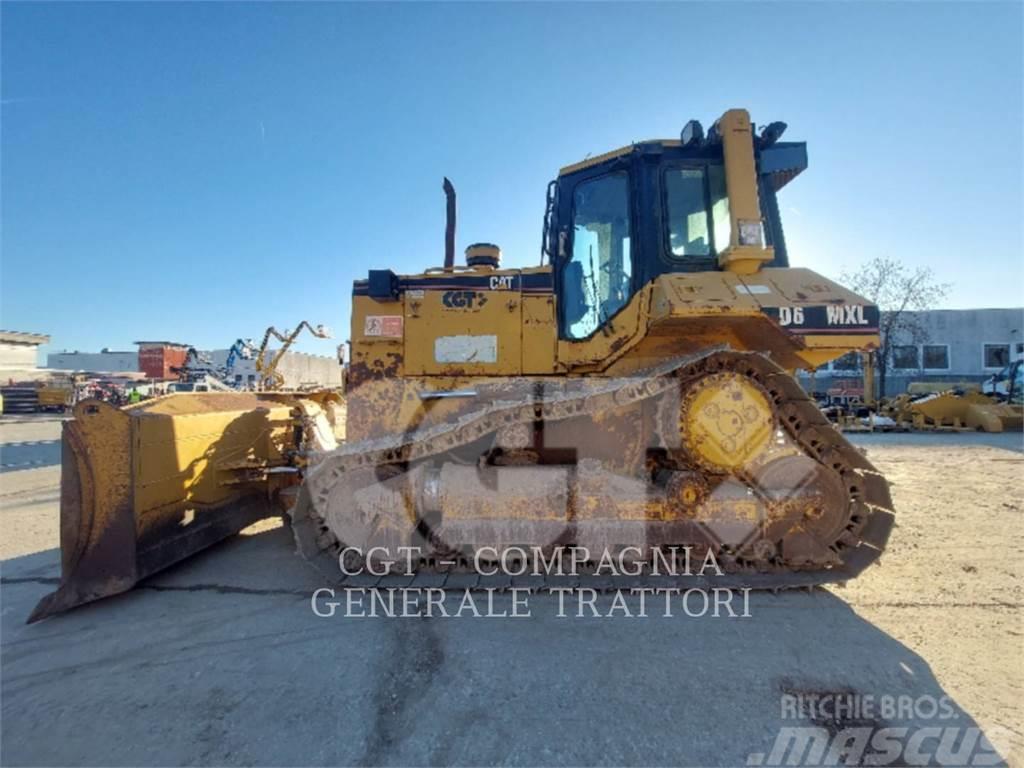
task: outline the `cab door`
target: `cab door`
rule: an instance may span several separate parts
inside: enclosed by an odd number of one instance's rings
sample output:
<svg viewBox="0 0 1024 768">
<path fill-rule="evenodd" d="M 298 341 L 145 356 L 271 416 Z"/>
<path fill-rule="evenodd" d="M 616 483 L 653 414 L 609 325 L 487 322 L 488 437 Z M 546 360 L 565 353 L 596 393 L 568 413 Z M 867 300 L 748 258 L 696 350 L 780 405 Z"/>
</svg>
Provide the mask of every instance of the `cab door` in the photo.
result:
<svg viewBox="0 0 1024 768">
<path fill-rule="evenodd" d="M 640 280 L 638 272 L 635 201 L 628 168 L 624 165 L 583 175 L 564 186 L 569 193 L 561 198 L 560 221 L 569 222 L 559 235 L 563 245 L 559 257 L 559 331 L 558 362 L 570 365 L 600 363 L 607 360 L 611 349 L 621 346 L 619 341 L 637 334 L 640 320 L 637 292 Z"/>
<path fill-rule="evenodd" d="M 629 173 L 623 169 L 579 180 L 572 189 L 567 248 L 560 270 L 562 306 L 560 328 L 562 338 L 578 340 L 590 337 L 608 323 L 625 305 L 633 293 L 632 218 Z"/>
<path fill-rule="evenodd" d="M 518 375 L 522 370 L 522 321 L 521 274 L 517 271 L 503 271 L 499 273 L 440 275 L 419 280 L 405 290 L 405 368 L 407 375 L 476 376 Z"/>
</svg>

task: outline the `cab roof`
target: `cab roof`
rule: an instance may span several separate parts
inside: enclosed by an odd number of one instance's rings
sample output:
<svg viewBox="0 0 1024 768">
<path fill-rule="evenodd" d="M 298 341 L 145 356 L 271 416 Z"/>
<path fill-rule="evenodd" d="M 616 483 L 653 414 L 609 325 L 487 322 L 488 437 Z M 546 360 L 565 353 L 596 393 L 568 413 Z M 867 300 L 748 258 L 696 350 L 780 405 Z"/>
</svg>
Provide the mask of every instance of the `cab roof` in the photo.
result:
<svg viewBox="0 0 1024 768">
<path fill-rule="evenodd" d="M 668 154 L 674 160 L 688 157 L 706 159 L 717 151 L 720 155 L 720 144 L 703 142 L 695 146 L 684 147 L 680 139 L 653 139 L 627 145 L 605 153 L 562 167 L 559 171 L 559 178 L 593 168 L 633 153 L 642 154 Z M 779 190 L 808 167 L 806 142 L 776 142 L 766 147 L 755 147 L 755 155 L 758 161 L 760 175 L 768 178 L 774 190 Z"/>
</svg>

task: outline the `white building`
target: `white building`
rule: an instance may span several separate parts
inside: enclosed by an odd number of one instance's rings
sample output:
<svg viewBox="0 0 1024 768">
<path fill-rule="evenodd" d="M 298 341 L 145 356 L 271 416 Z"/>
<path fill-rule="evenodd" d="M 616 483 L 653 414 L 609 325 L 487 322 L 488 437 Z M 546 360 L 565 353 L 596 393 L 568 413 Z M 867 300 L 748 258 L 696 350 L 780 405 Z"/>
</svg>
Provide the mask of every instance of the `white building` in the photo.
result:
<svg viewBox="0 0 1024 768">
<path fill-rule="evenodd" d="M 989 309 L 935 310 L 920 313 L 920 322 L 925 337 L 916 342 L 906 339 L 897 339 L 893 351 L 893 362 L 885 376 L 885 395 L 895 395 L 905 392 L 910 382 L 980 383 L 1000 370 L 1018 354 L 1024 339 L 1024 308 L 993 308 Z M 851 354 L 820 368 L 815 374 L 814 390 L 826 391 L 834 380 L 848 380 L 861 378 L 859 355 Z M 805 387 L 809 385 L 807 377 L 801 376 Z"/>
<path fill-rule="evenodd" d="M 24 332 L 6 331 L 0 331 L 0 372 L 9 376 L 16 372 L 33 371 L 38 368 L 37 357 L 39 346 L 49 343 L 50 339 L 48 335 Z"/>
<path fill-rule="evenodd" d="M 98 353 L 80 352 L 76 351 L 51 353 L 47 356 L 47 366 L 52 369 L 69 371 L 106 373 L 123 372 L 136 372 L 140 371 L 137 350 L 115 351 L 105 348 Z"/>
</svg>

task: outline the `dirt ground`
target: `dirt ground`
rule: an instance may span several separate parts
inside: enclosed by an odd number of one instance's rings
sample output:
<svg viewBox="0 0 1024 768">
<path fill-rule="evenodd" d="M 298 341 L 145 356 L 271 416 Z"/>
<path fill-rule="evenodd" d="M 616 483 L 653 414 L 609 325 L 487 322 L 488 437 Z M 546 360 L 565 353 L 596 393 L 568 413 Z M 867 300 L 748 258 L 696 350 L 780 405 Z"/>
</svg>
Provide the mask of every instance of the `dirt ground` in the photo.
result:
<svg viewBox="0 0 1024 768">
<path fill-rule="evenodd" d="M 912 446 L 889 447 L 882 444 L 867 448 L 871 460 L 891 481 L 898 521 L 881 564 L 860 579 L 834 591 L 862 617 L 926 658 L 940 684 L 986 728 L 1004 728 L 1013 744 L 1013 764 L 1024 764 L 1024 621 L 1021 610 L 1024 599 L 1024 563 L 1019 542 L 1024 530 L 1024 455 L 992 447 Z"/>
<path fill-rule="evenodd" d="M 0 447 L 6 468 L 0 478 L 0 551 L 3 585 L 3 764 L 344 763 L 486 763 L 741 764 L 745 737 L 756 741 L 777 726 L 777 683 L 759 704 L 758 683 L 798 675 L 849 681 L 872 690 L 896 690 L 944 692 L 994 740 L 1010 765 L 1024 765 L 1024 621 L 1021 614 L 1024 574 L 1019 542 L 1024 531 L 1024 453 L 965 439 L 905 444 L 873 435 L 865 450 L 892 482 L 898 522 L 882 563 L 851 584 L 822 593 L 758 599 L 763 620 L 749 636 L 728 625 L 649 623 L 642 638 L 633 626 L 601 623 L 596 634 L 567 624 L 450 623 L 429 631 L 439 670 L 456 668 L 456 677 L 414 663 L 405 679 L 394 663 L 428 635 L 409 635 L 402 622 L 334 624 L 327 636 L 322 624 L 306 625 L 311 581 L 280 530 L 243 538 L 157 578 L 153 586 L 28 628 L 21 623 L 35 601 L 53 587 L 58 539 L 59 421 L 0 425 Z M 669 684 L 662 707 L 697 736 L 687 740 L 609 713 L 606 688 L 587 691 L 595 674 L 606 682 L 660 691 L 667 662 L 686 665 L 693 685 L 717 685 L 716 698 L 688 710 Z M 408 692 L 436 684 L 443 688 L 423 701 L 422 721 L 351 695 L 345 740 L 331 750 L 303 729 L 331 712 L 308 700 L 310 687 L 331 698 L 343 679 L 366 669 L 365 685 L 392 702 L 395 688 Z M 333 659 L 326 678 L 304 664 L 287 673 L 303 683 L 288 707 L 316 707 L 298 726 L 251 752 L 281 712 L 263 713 L 255 702 L 288 695 L 259 681 L 287 659 L 318 658 L 329 652 Z M 489 697 L 467 712 L 464 732 L 419 731 L 440 705 L 454 712 L 492 684 L 503 703 L 497 710 Z M 547 719 L 536 719 L 536 708 L 577 701 L 576 726 L 590 735 L 553 744 Z M 535 677 L 552 686 L 551 701 L 519 701 L 518 687 Z M 536 735 L 482 737 L 521 712 Z M 140 721 L 131 738 L 110 738 L 133 719 Z M 208 662 L 208 648 L 223 649 L 222 662 Z M 187 726 L 203 729 L 198 747 Z M 68 662 L 71 649 L 89 658 Z M 722 728 L 723 717 L 744 727 Z M 192 681 L 182 688 L 177 682 L 186 672 Z M 897 680 L 901 670 L 918 681 Z M 372 674 L 379 663 L 388 673 Z"/>
</svg>

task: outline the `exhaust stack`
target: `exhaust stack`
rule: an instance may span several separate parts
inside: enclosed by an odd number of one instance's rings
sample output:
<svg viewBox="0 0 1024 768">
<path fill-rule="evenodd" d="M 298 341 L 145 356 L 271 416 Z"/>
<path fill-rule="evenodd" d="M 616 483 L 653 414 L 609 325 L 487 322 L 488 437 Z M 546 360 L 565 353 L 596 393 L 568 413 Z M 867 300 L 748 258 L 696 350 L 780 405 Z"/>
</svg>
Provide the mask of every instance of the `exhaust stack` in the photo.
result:
<svg viewBox="0 0 1024 768">
<path fill-rule="evenodd" d="M 443 187 L 446 197 L 446 219 L 444 271 L 450 271 L 454 269 L 456 221 L 456 196 L 454 187 L 446 176 L 443 181 Z"/>
</svg>

